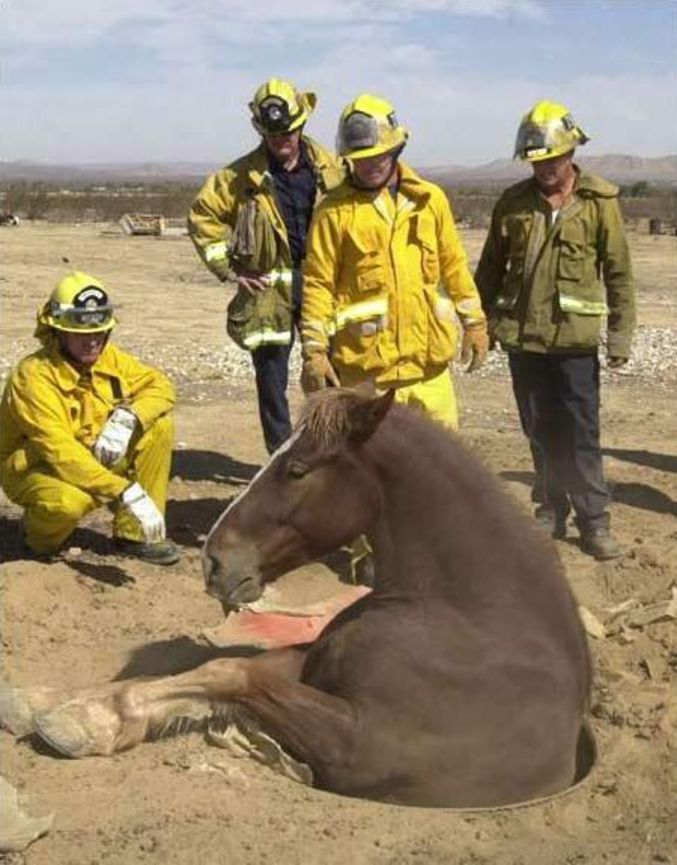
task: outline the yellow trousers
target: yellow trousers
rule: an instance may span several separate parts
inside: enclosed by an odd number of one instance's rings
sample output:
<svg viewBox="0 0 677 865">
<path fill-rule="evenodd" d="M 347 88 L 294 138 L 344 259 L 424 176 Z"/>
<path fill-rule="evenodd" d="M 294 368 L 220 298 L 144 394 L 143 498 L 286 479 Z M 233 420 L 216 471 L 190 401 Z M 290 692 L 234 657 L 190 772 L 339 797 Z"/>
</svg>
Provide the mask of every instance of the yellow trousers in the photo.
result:
<svg viewBox="0 0 677 865">
<path fill-rule="evenodd" d="M 411 384 L 395 387 L 395 401 L 416 410 L 442 425 L 454 430 L 458 428 L 458 410 L 452 376 L 449 368 L 445 367 L 441 372 Z M 342 385 L 346 387 L 354 387 L 362 381 L 342 372 L 340 377 Z M 384 392 L 390 388 L 390 384 L 377 385 L 377 391 Z"/>
<path fill-rule="evenodd" d="M 64 482 L 51 472 L 48 466 L 37 466 L 26 471 L 5 477 L 5 492 L 11 500 L 24 508 L 24 528 L 26 543 L 35 553 L 50 553 L 59 549 L 86 514 L 100 506 L 99 502 L 83 490 Z M 153 500 L 160 511 L 164 514 L 170 469 L 173 440 L 173 421 L 171 415 L 165 415 L 156 420 L 147 431 L 131 444 L 128 456 L 112 470 L 117 474 L 129 477 L 131 482 L 138 481 Z M 143 541 L 143 534 L 139 523 L 127 508 L 119 507 L 115 513 L 113 531 L 115 537 Z"/>
<path fill-rule="evenodd" d="M 443 372 L 433 377 L 400 387 L 395 390 L 395 401 L 422 413 L 445 426 L 455 430 L 458 426 L 458 410 L 451 372 L 447 367 Z"/>
</svg>

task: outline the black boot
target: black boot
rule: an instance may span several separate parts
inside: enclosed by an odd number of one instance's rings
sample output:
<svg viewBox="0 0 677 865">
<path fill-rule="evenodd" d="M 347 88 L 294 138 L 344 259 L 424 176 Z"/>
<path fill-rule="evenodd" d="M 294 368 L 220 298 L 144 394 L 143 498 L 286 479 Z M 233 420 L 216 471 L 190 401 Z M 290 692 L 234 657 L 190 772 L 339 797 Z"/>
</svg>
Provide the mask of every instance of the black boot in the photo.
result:
<svg viewBox="0 0 677 865">
<path fill-rule="evenodd" d="M 614 559 L 622 556 L 622 551 L 619 545 L 611 535 L 608 527 L 598 527 L 581 532 L 581 549 L 586 553 L 601 561 Z"/>
<path fill-rule="evenodd" d="M 168 540 L 150 543 L 123 538 L 115 538 L 114 543 L 116 552 L 123 555 L 136 558 L 154 564 L 166 566 L 176 564 L 180 559 L 180 553 L 174 544 Z"/>
<path fill-rule="evenodd" d="M 566 538 L 566 524 L 569 511 L 568 505 L 564 508 L 556 508 L 546 505 L 542 505 L 535 510 L 535 520 L 537 525 L 552 538 L 560 540 Z"/>
</svg>

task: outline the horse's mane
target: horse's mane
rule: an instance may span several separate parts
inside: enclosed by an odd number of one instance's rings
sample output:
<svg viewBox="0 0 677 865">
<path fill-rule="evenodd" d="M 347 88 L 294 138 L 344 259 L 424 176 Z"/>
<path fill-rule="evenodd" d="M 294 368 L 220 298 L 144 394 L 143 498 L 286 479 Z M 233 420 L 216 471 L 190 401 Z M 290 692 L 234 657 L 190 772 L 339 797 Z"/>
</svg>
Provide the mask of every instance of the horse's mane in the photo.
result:
<svg viewBox="0 0 677 865">
<path fill-rule="evenodd" d="M 301 418 L 301 422 L 304 426 L 307 433 L 316 447 L 329 450 L 345 442 L 351 429 L 350 408 L 357 402 L 367 402 L 369 397 L 353 390 L 342 388 L 330 388 L 310 397 L 305 405 Z"/>
</svg>

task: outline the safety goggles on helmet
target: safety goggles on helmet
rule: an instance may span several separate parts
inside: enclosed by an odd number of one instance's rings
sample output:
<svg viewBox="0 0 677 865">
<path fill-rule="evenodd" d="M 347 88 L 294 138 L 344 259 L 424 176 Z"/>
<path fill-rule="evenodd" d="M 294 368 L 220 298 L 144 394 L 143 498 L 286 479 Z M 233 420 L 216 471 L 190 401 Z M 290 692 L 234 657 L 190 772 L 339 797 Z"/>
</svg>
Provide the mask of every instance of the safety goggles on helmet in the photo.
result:
<svg viewBox="0 0 677 865">
<path fill-rule="evenodd" d="M 66 310 L 52 310 L 52 315 L 55 320 L 58 320 L 64 330 L 76 330 L 91 331 L 92 328 L 101 329 L 105 325 L 112 321 L 113 315 L 112 307 L 95 309 L 79 309 L 73 308 Z"/>
<path fill-rule="evenodd" d="M 85 286 L 75 296 L 72 303 L 65 303 L 55 299 L 49 300 L 47 315 L 47 323 L 52 327 L 60 331 L 90 333 L 109 331 L 115 326 L 115 320 L 113 314 L 113 308 L 110 304 L 106 292 L 98 286 Z"/>
</svg>

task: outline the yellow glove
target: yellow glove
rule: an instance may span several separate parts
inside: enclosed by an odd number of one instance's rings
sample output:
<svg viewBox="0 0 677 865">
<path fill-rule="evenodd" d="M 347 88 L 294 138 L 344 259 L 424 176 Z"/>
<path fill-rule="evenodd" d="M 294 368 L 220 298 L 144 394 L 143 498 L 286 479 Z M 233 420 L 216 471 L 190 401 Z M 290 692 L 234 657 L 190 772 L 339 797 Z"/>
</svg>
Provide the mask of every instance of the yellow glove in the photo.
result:
<svg viewBox="0 0 677 865">
<path fill-rule="evenodd" d="M 472 372 L 477 369 L 485 362 L 489 348 L 489 338 L 486 321 L 482 320 L 471 324 L 466 324 L 462 340 L 461 361 L 463 364 L 467 364 L 465 372 Z"/>
<path fill-rule="evenodd" d="M 304 394 L 309 394 L 330 386 L 340 387 L 340 382 L 337 374 L 332 366 L 326 353 L 322 352 L 315 352 L 304 359 L 302 370 L 301 379 L 301 384 Z"/>
</svg>

